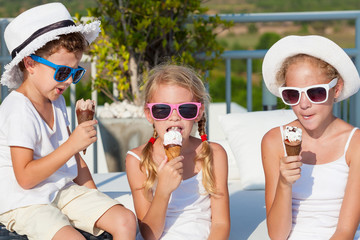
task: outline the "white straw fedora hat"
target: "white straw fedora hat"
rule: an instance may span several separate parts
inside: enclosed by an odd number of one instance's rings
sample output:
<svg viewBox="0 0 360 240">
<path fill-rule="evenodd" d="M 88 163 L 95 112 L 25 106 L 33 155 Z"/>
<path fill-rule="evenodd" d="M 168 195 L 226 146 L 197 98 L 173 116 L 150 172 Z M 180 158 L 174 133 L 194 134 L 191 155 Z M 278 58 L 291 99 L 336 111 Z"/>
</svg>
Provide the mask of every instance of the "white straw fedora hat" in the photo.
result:
<svg viewBox="0 0 360 240">
<path fill-rule="evenodd" d="M 100 21 L 97 20 L 85 25 L 75 25 L 75 24 L 70 14 L 64 5 L 60 3 L 49 3 L 32 8 L 19 15 L 9 23 L 4 32 L 4 36 L 7 47 L 12 57 L 11 62 L 5 66 L 5 70 L 1 79 L 1 84 L 13 89 L 18 88 L 23 81 L 23 75 L 17 64 L 22 61 L 23 58 L 32 54 L 49 42 L 53 40 L 58 39 L 60 35 L 78 32 L 82 33 L 89 44 L 96 39 L 100 31 Z"/>
<path fill-rule="evenodd" d="M 276 81 L 276 75 L 286 58 L 300 54 L 306 54 L 320 59 L 330 64 L 337 70 L 344 81 L 344 86 L 342 91 L 336 102 L 344 100 L 357 92 L 360 86 L 360 81 L 359 74 L 353 62 L 341 47 L 332 41 L 324 37 L 315 35 L 310 35 L 308 36 L 288 36 L 281 39 L 272 46 L 265 55 L 262 67 L 262 72 L 265 84 L 271 93 L 279 97 L 280 96 L 278 88 L 285 83 Z"/>
</svg>

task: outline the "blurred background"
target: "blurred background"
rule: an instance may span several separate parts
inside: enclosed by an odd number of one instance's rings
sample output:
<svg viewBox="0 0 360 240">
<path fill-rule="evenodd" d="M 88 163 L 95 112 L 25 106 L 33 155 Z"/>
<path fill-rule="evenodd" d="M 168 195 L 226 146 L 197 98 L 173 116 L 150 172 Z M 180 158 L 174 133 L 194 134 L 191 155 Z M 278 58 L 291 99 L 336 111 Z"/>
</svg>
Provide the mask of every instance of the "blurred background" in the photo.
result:
<svg viewBox="0 0 360 240">
<path fill-rule="evenodd" d="M 224 50 L 242 50 L 265 49 L 278 39 L 286 35 L 294 34 L 298 35 L 319 34 L 328 37 L 344 48 L 353 48 L 355 35 L 354 24 L 354 20 L 334 20 L 335 21 L 289 22 L 247 23 L 239 23 L 227 30 L 221 32 L 217 38 Z M 285 12 L 320 11 L 360 10 L 360 0 L 345 0 L 341 1 L 333 0 L 298 0 L 294 1 L 290 0 L 207 0 L 203 1 L 202 6 L 207 8 L 207 14 L 231 14 L 254 13 Z M 242 106 L 246 106 L 246 60 L 233 60 L 231 66 L 232 88 L 232 101 Z M 225 102 L 225 62 L 220 62 L 210 73 L 208 77 L 210 94 L 212 98 L 212 102 Z M 11 18 L 16 16 L 25 10 L 34 6 L 55 1 L 47 0 L 0 0 L 0 18 Z M 261 60 L 254 60 L 253 65 L 253 111 L 262 110 L 261 71 Z M 97 4 L 96 0 L 60 0 L 69 10 L 72 15 L 86 16 L 88 8 L 96 8 Z M 90 98 L 91 91 L 89 91 L 91 87 L 90 75 L 87 73 L 87 77 L 77 85 L 76 98 L 80 97 Z M 99 92 L 98 99 L 98 104 L 102 105 L 109 100 Z M 69 98 L 69 91 L 67 91 L 64 97 Z M 282 105 L 279 101 L 277 105 Z M 281 108 L 285 106 L 277 106 Z"/>
</svg>

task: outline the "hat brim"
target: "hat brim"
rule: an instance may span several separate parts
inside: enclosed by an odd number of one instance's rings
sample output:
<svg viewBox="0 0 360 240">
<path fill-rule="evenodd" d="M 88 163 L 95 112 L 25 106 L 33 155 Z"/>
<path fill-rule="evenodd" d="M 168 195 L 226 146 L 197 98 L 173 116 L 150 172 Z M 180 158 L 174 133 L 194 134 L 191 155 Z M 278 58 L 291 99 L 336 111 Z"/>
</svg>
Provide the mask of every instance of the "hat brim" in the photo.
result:
<svg viewBox="0 0 360 240">
<path fill-rule="evenodd" d="M 58 39 L 60 35 L 78 32 L 82 33 L 89 44 L 93 42 L 99 34 L 100 30 L 100 21 L 97 20 L 90 23 L 83 25 L 83 24 L 56 29 L 52 31 L 45 33 L 39 37 L 35 39 L 29 44 L 25 47 L 5 66 L 4 71 L 1 78 L 1 84 L 6 86 L 11 89 L 15 89 L 19 87 L 23 81 L 23 74 L 18 65 L 25 57 L 30 55 L 42 47 L 47 43 L 54 40 Z"/>
<path fill-rule="evenodd" d="M 337 99 L 337 101 L 341 101 L 353 95 L 359 90 L 360 84 L 360 80 L 358 72 L 353 62 L 343 49 L 332 41 L 324 37 L 315 35 L 308 36 L 288 36 L 281 39 L 272 46 L 265 55 L 262 67 L 262 71 L 264 82 L 271 93 L 279 97 L 280 97 L 278 89 L 285 83 L 277 81 L 276 76 L 277 73 L 280 69 L 284 61 L 289 57 L 300 54 L 304 54 L 318 58 L 330 64 L 337 70 L 344 81 L 344 86 L 340 95 Z"/>
</svg>

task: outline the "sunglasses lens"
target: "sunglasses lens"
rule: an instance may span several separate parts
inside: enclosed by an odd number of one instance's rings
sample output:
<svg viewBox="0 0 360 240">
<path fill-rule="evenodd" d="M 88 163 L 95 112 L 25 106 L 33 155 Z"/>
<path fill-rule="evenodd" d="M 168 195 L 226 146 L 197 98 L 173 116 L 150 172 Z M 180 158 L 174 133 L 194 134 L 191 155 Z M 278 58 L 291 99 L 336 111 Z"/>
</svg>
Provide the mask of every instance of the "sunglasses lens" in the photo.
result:
<svg viewBox="0 0 360 240">
<path fill-rule="evenodd" d="M 190 119 L 195 118 L 198 113 L 198 109 L 196 105 L 194 104 L 183 104 L 179 106 L 179 114 L 185 119 Z"/>
<path fill-rule="evenodd" d="M 69 76 L 71 72 L 71 69 L 68 67 L 61 67 L 56 71 L 55 80 L 56 80 L 61 82 L 66 80 Z"/>
<path fill-rule="evenodd" d="M 168 117 L 170 113 L 171 109 L 171 107 L 167 105 L 163 104 L 157 104 L 153 106 L 152 105 L 151 111 L 154 118 L 159 119 L 164 119 Z"/>
<path fill-rule="evenodd" d="M 294 104 L 298 102 L 299 98 L 300 95 L 298 90 L 289 89 L 285 89 L 287 90 L 282 91 L 282 97 L 285 102 L 285 103 L 290 104 Z"/>
<path fill-rule="evenodd" d="M 85 72 L 85 70 L 77 70 L 75 73 L 73 79 L 74 77 L 73 82 L 76 83 L 81 79 Z"/>
<path fill-rule="evenodd" d="M 317 87 L 315 88 L 311 88 L 307 90 L 307 94 L 311 101 L 316 102 L 321 102 L 325 100 L 327 95 L 327 92 L 325 88 L 321 87 Z"/>
</svg>

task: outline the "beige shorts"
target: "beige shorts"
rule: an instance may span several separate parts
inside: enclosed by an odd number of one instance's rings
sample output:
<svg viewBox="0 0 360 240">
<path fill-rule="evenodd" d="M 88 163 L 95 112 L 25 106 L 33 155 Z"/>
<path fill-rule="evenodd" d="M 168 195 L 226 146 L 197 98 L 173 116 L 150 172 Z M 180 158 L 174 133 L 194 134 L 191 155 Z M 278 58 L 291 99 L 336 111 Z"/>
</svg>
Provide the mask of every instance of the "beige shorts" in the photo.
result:
<svg viewBox="0 0 360 240">
<path fill-rule="evenodd" d="M 9 231 L 15 231 L 21 235 L 27 235 L 29 240 L 48 240 L 52 239 L 56 232 L 65 226 L 70 225 L 90 233 L 96 236 L 100 235 L 103 231 L 95 227 L 96 221 L 111 207 L 120 203 L 101 192 L 95 189 L 91 189 L 75 184 L 60 191 L 52 204 L 38 205 L 33 205 L 12 210 L 0 215 L 0 222 L 4 224 Z"/>
</svg>

